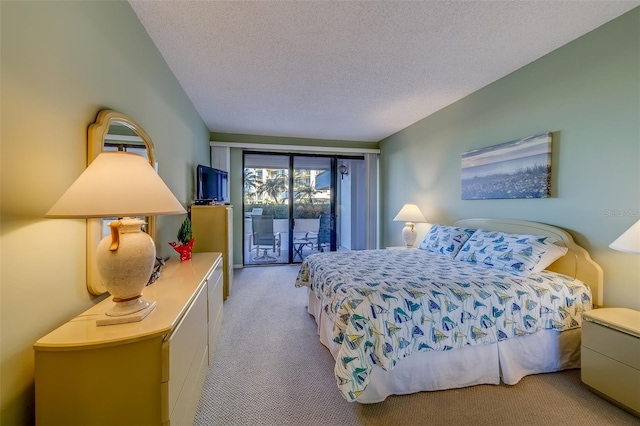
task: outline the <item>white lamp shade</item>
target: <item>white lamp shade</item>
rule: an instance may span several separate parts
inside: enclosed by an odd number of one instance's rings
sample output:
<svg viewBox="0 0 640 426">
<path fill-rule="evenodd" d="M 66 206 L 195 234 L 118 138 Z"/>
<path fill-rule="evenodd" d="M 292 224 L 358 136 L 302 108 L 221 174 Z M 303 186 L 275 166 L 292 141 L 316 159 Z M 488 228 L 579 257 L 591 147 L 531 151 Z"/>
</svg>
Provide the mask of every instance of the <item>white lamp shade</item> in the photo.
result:
<svg viewBox="0 0 640 426">
<path fill-rule="evenodd" d="M 398 214 L 394 217 L 393 221 L 397 221 L 417 223 L 422 223 L 427 221 L 424 216 L 419 209 L 417 205 L 413 204 L 405 204 Z"/>
<path fill-rule="evenodd" d="M 103 152 L 93 161 L 45 215 L 50 218 L 89 218 L 126 217 L 156 215 L 179 214 L 187 212 L 145 158 L 136 154 L 120 152 Z"/>
<path fill-rule="evenodd" d="M 611 248 L 620 251 L 635 254 L 640 254 L 640 220 L 639 220 L 613 242 L 608 246 Z"/>
</svg>

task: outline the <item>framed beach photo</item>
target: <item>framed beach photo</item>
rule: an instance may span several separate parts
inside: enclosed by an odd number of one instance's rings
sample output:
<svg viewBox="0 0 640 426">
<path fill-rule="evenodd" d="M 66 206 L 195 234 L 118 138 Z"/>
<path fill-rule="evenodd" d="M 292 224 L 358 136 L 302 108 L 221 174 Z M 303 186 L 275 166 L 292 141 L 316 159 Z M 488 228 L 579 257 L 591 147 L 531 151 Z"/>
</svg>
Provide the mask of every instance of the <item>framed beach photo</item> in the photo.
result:
<svg viewBox="0 0 640 426">
<path fill-rule="evenodd" d="M 546 198 L 550 196 L 551 168 L 551 150 L 552 138 L 550 132 L 463 153 L 461 157 L 461 196 L 462 200 L 487 199 Z"/>
</svg>

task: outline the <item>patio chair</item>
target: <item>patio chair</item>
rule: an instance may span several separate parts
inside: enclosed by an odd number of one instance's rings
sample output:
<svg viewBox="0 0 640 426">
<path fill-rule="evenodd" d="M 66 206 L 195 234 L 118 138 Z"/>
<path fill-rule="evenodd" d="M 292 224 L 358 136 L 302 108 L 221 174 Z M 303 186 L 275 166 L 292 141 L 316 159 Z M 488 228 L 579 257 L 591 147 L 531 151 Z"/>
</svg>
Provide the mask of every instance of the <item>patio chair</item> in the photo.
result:
<svg viewBox="0 0 640 426">
<path fill-rule="evenodd" d="M 309 232 L 305 234 L 305 239 L 316 240 L 315 244 L 318 251 L 324 252 L 325 246 L 330 244 L 331 223 L 331 219 L 330 215 L 321 215 L 319 219 L 319 228 L 317 233 L 313 232 Z"/>
<path fill-rule="evenodd" d="M 252 233 L 250 236 L 250 251 L 256 248 L 256 254 L 253 260 L 276 260 L 275 256 L 268 255 L 268 250 L 271 249 L 274 254 L 281 255 L 281 243 L 280 232 L 273 232 L 274 224 L 274 219 L 272 215 L 252 215 Z M 263 253 L 260 257 L 259 253 L 262 246 L 263 250 Z"/>
<path fill-rule="evenodd" d="M 262 215 L 263 209 L 261 208 L 253 208 L 251 212 L 245 212 L 245 218 L 248 219 L 252 219 L 250 218 L 254 215 Z"/>
</svg>

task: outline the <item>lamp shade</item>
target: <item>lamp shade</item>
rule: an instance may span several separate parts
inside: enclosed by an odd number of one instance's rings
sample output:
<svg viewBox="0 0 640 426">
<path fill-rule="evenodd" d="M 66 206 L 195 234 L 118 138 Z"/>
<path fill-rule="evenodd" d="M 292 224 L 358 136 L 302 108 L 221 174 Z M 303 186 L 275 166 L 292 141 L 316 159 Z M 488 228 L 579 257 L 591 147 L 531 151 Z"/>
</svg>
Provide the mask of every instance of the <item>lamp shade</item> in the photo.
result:
<svg viewBox="0 0 640 426">
<path fill-rule="evenodd" d="M 409 222 L 416 223 L 422 223 L 427 221 L 424 216 L 419 209 L 417 205 L 413 204 L 405 204 L 398 214 L 394 217 L 393 221 Z"/>
<path fill-rule="evenodd" d="M 611 248 L 620 251 L 635 254 L 640 254 L 640 220 L 639 220 L 613 242 L 608 246 Z"/>
<path fill-rule="evenodd" d="M 120 152 L 102 152 L 94 160 L 45 215 L 50 218 L 97 218 L 179 214 L 187 212 L 144 157 L 136 154 Z"/>
</svg>

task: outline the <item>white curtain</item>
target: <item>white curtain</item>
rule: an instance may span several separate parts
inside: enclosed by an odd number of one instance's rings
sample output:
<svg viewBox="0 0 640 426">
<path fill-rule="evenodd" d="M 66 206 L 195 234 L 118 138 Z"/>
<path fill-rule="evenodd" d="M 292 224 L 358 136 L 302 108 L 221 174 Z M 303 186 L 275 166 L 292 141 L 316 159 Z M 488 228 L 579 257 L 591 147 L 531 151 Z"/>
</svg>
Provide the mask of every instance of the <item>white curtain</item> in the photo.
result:
<svg viewBox="0 0 640 426">
<path fill-rule="evenodd" d="M 230 172 L 230 147 L 220 147 L 212 146 L 210 149 L 211 163 L 211 167 Z"/>
<path fill-rule="evenodd" d="M 366 201 L 367 208 L 366 211 L 366 249 L 375 249 L 379 248 L 378 231 L 378 213 L 379 209 L 378 202 L 378 154 L 370 153 L 364 153 L 365 163 L 365 179 Z"/>
</svg>

